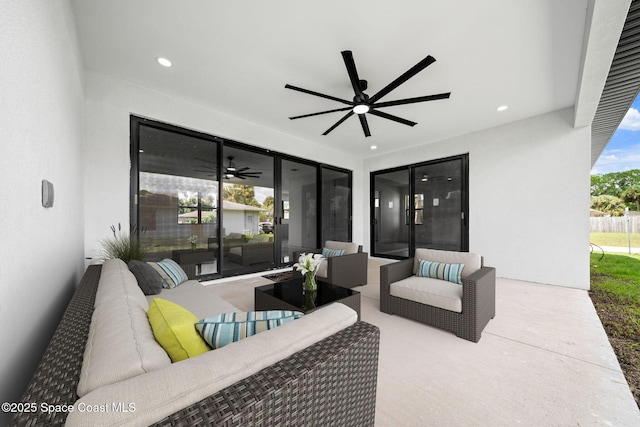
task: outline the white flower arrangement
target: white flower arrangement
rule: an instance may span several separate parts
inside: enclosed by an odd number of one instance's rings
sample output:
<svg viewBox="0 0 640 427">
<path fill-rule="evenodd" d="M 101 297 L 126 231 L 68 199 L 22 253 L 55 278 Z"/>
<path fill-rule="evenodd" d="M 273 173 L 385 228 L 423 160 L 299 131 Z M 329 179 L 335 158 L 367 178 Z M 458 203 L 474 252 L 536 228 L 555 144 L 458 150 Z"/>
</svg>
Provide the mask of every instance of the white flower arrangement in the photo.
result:
<svg viewBox="0 0 640 427">
<path fill-rule="evenodd" d="M 188 237 L 188 242 L 192 244 L 196 244 L 198 242 L 199 238 L 199 237 L 195 235 L 193 236 Z"/>
<path fill-rule="evenodd" d="M 304 253 L 300 255 L 298 262 L 293 265 L 296 270 L 301 272 L 304 275 L 311 273 L 315 274 L 319 266 L 325 258 L 320 254 L 308 253 Z"/>
</svg>

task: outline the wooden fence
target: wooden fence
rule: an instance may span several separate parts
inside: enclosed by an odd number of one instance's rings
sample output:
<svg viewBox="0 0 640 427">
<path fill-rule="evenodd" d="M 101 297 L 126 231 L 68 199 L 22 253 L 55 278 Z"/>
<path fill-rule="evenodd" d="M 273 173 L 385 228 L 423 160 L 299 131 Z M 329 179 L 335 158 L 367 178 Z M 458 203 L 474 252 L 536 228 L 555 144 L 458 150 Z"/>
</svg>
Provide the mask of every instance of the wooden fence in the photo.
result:
<svg viewBox="0 0 640 427">
<path fill-rule="evenodd" d="M 640 216 L 631 216 L 629 217 L 590 217 L 590 232 L 617 233 L 627 233 L 627 218 L 629 221 L 629 229 L 630 233 L 640 233 Z"/>
</svg>

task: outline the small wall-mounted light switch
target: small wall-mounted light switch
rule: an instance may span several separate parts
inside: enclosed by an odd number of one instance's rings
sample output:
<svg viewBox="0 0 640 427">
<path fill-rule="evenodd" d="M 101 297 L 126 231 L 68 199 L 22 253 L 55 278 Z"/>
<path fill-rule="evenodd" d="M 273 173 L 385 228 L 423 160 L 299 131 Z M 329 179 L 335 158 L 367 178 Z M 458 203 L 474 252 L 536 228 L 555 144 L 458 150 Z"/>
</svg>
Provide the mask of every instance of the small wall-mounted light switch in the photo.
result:
<svg viewBox="0 0 640 427">
<path fill-rule="evenodd" d="M 433 201 L 433 206 L 435 207 L 439 206 L 439 198 L 434 198 Z"/>
</svg>

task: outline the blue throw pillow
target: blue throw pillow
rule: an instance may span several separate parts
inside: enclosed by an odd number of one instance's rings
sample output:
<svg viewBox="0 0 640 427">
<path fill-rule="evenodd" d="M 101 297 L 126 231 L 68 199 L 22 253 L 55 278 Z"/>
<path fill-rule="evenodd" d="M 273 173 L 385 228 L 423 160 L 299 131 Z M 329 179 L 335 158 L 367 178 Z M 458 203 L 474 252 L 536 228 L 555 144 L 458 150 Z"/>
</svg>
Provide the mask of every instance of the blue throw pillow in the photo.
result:
<svg viewBox="0 0 640 427">
<path fill-rule="evenodd" d="M 282 310 L 268 310 L 270 311 L 238 312 L 226 313 L 205 318 L 195 323 L 195 327 L 200 333 L 204 340 L 209 344 L 212 349 L 216 349 L 266 330 L 272 329 L 290 321 L 297 319 L 303 315 L 303 313 L 294 311 Z"/>
<path fill-rule="evenodd" d="M 322 251 L 322 255 L 324 258 L 328 258 L 336 256 L 340 256 L 344 255 L 345 250 L 323 248 Z"/>
<path fill-rule="evenodd" d="M 436 278 L 437 279 L 449 281 L 454 283 L 461 284 L 461 274 L 465 264 L 451 264 L 429 261 L 420 259 L 419 266 L 416 275 L 420 277 Z"/>
<path fill-rule="evenodd" d="M 162 287 L 168 289 L 173 288 L 188 280 L 188 277 L 182 268 L 174 261 L 170 259 L 166 259 L 156 262 L 148 262 L 149 265 L 162 277 L 163 281 Z"/>
</svg>

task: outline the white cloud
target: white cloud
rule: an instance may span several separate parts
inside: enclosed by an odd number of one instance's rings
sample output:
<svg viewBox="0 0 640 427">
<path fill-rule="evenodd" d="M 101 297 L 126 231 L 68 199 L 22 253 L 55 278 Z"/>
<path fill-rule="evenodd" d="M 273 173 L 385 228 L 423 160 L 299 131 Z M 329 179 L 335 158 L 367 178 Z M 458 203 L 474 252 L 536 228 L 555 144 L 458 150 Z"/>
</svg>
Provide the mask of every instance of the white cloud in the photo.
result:
<svg viewBox="0 0 640 427">
<path fill-rule="evenodd" d="M 605 149 L 591 170 L 591 174 L 601 174 L 624 171 L 634 169 L 640 169 L 640 144 L 635 144 L 627 147 L 614 149 Z"/>
<path fill-rule="evenodd" d="M 634 108 L 630 108 L 625 115 L 623 119 L 618 128 L 618 129 L 633 130 L 633 131 L 640 130 L 640 111 Z"/>
</svg>

